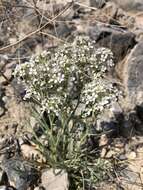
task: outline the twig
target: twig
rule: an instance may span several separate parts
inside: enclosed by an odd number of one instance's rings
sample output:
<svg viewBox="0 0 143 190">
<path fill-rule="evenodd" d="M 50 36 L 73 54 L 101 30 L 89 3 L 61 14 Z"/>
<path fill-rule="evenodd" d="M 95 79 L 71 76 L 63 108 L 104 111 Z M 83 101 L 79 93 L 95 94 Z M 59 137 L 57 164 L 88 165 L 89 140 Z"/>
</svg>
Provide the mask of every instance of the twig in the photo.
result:
<svg viewBox="0 0 143 190">
<path fill-rule="evenodd" d="M 82 3 L 76 2 L 74 2 L 74 4 L 79 5 L 79 6 L 87 8 L 93 10 L 99 10 L 97 8 L 86 5 Z"/>
<path fill-rule="evenodd" d="M 37 7 L 36 2 L 37 1 L 33 0 L 34 8 L 36 15 L 37 15 L 37 19 L 39 24 L 38 23 L 38 28 L 42 27 L 41 26 L 42 21 L 41 23 L 42 18 L 39 14 L 37 10 Z M 44 45 L 44 38 L 42 33 L 39 34 L 41 34 L 41 38 L 42 46 Z"/>
<path fill-rule="evenodd" d="M 41 31 L 40 33 L 42 34 L 50 37 L 62 42 L 66 42 L 65 41 L 51 34 L 47 33 Z"/>
<path fill-rule="evenodd" d="M 68 4 L 67 5 L 62 11 L 49 21 L 45 24 L 36 30 L 26 35 L 26 36 L 14 43 L 6 46 L 0 49 L 0 52 L 8 49 L 9 48 L 10 48 L 17 45 L 28 38 L 39 32 L 47 26 L 56 19 L 64 13 L 72 6 L 72 2 Z"/>
</svg>

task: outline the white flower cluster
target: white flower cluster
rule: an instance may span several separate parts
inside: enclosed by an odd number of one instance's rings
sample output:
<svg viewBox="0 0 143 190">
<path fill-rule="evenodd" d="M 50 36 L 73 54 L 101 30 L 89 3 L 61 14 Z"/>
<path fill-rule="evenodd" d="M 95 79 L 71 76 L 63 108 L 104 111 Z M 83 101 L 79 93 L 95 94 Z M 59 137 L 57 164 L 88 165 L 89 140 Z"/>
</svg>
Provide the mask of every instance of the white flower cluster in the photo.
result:
<svg viewBox="0 0 143 190">
<path fill-rule="evenodd" d="M 85 107 L 83 111 L 82 117 L 85 118 L 91 115 L 91 113 L 93 117 L 98 115 L 99 114 L 106 108 L 110 107 L 111 105 L 111 103 L 118 101 L 118 97 L 119 97 L 121 93 L 117 88 L 118 87 L 114 87 L 114 85 L 108 81 L 102 78 L 98 78 L 96 76 L 91 82 L 86 84 L 83 89 L 81 97 L 81 101 L 85 104 Z"/>
<path fill-rule="evenodd" d="M 49 112 L 53 112 L 57 114 L 63 111 L 67 112 L 72 106 L 72 101 L 76 99 L 80 96 L 80 101 L 86 105 L 84 111 L 83 109 L 84 116 L 88 116 L 92 113 L 102 112 L 103 108 L 110 104 L 110 102 L 118 97 L 117 90 L 111 85 L 107 85 L 104 79 L 105 72 L 111 67 L 114 66 L 113 59 L 113 54 L 109 49 L 105 48 L 95 48 L 94 43 L 87 37 L 80 36 L 75 39 L 73 43 L 69 43 L 61 45 L 57 48 L 45 51 L 40 55 L 35 57 L 32 57 L 30 61 L 23 64 L 17 66 L 15 70 L 14 75 L 21 81 L 25 84 L 26 89 L 26 93 L 25 98 L 33 98 L 37 100 L 41 105 L 41 111 L 47 110 Z"/>
</svg>

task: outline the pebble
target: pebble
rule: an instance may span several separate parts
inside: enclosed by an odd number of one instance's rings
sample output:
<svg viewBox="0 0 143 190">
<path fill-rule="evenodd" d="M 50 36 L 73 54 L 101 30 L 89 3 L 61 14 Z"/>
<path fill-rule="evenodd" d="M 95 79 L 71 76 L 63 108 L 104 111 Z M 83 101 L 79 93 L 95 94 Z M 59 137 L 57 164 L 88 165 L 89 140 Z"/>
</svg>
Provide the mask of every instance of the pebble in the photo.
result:
<svg viewBox="0 0 143 190">
<path fill-rule="evenodd" d="M 137 157 L 136 152 L 132 152 L 134 151 L 131 152 L 127 154 L 126 153 L 126 157 L 130 160 L 133 160 Z"/>
<path fill-rule="evenodd" d="M 106 155 L 106 158 L 111 158 L 116 154 L 115 151 L 111 150 L 109 150 Z"/>
<path fill-rule="evenodd" d="M 101 135 L 99 142 L 99 146 L 102 147 L 100 146 L 104 146 L 108 144 L 108 139 L 106 134 L 102 134 L 104 135 Z"/>
<path fill-rule="evenodd" d="M 21 147 L 21 151 L 24 157 L 28 159 L 34 159 L 39 162 L 41 162 L 39 163 L 45 162 L 45 158 L 43 156 L 40 152 L 40 151 L 37 150 L 34 146 L 30 146 L 26 144 L 22 144 Z"/>
<path fill-rule="evenodd" d="M 68 190 L 69 184 L 68 178 L 68 174 L 64 171 L 61 171 L 57 169 L 55 171 L 52 169 L 46 169 L 48 170 L 44 170 L 42 173 L 41 180 L 42 185 L 45 189 L 46 190 Z"/>
<path fill-rule="evenodd" d="M 8 78 L 6 79 L 11 80 L 12 76 L 12 69 L 6 69 L 6 72 L 5 70 L 4 75 Z"/>
<path fill-rule="evenodd" d="M 127 156 L 126 158 L 125 154 L 121 154 L 120 156 L 119 154 L 119 160 L 124 161 L 122 160 L 127 160 Z"/>
<path fill-rule="evenodd" d="M 103 148 L 100 155 L 102 159 L 103 158 L 104 158 L 107 152 L 107 149 L 105 148 Z"/>
</svg>

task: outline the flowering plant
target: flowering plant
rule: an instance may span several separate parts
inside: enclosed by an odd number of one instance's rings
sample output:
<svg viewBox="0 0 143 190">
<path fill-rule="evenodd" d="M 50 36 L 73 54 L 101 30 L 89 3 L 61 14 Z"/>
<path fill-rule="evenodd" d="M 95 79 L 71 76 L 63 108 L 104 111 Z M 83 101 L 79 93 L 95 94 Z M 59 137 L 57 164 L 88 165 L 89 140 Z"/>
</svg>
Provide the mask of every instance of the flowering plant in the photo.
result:
<svg viewBox="0 0 143 190">
<path fill-rule="evenodd" d="M 52 168 L 57 168 L 64 169 L 68 172 L 69 180 L 71 180 L 70 189 L 83 189 L 93 187 L 95 187 L 96 182 L 103 178 L 109 170 L 111 168 L 110 163 L 106 162 L 102 159 L 93 156 L 93 152 L 96 152 L 96 148 L 90 147 L 90 142 L 92 134 L 90 134 L 90 125 L 87 121 L 99 115 L 105 108 L 109 107 L 113 101 L 117 101 L 120 94 L 119 90 L 111 82 L 106 79 L 106 73 L 110 68 L 114 66 L 112 53 L 109 49 L 103 48 L 95 48 L 94 43 L 87 37 L 80 36 L 75 39 L 73 43 L 69 43 L 63 44 L 56 48 L 44 52 L 38 56 L 32 57 L 30 61 L 17 66 L 14 73 L 20 82 L 24 83 L 26 90 L 25 99 L 32 98 L 39 103 L 42 113 L 46 111 L 48 118 L 43 113 L 42 115 L 35 111 L 35 117 L 38 121 L 39 125 L 43 132 L 44 142 L 42 143 L 39 137 L 35 135 L 34 141 L 38 146 L 40 151 L 46 159 L 46 163 Z"/>
<path fill-rule="evenodd" d="M 14 74 L 18 77 L 19 81 L 23 82 L 26 88 L 26 92 L 25 99 L 29 98 L 33 98 L 40 103 L 41 107 L 41 112 L 45 111 L 54 113 L 58 116 L 60 112 L 68 114 L 74 109 L 75 102 L 78 102 L 78 106 L 83 105 L 82 110 L 81 117 L 86 118 L 92 115 L 97 115 L 101 113 L 105 109 L 103 108 L 109 107 L 112 101 L 117 101 L 119 94 L 118 89 L 105 79 L 105 74 L 110 68 L 114 66 L 113 58 L 113 54 L 109 49 L 105 48 L 95 48 L 94 43 L 87 37 L 80 36 L 75 39 L 73 43 L 67 43 L 63 44 L 56 48 L 51 50 L 45 51 L 39 55 L 31 58 L 30 61 L 23 64 L 18 65 L 15 70 Z"/>
</svg>

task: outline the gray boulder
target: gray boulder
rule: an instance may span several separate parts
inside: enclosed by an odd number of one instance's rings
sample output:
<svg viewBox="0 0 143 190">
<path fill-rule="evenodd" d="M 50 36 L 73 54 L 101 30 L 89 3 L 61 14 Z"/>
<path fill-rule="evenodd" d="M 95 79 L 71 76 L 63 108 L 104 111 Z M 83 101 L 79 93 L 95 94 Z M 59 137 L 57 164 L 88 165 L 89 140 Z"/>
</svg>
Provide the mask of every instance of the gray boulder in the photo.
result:
<svg viewBox="0 0 143 190">
<path fill-rule="evenodd" d="M 39 176 L 37 169 L 35 169 L 35 168 L 30 162 L 21 160 L 16 158 L 12 158 L 8 159 L 4 158 L 2 162 L 1 166 L 4 172 L 6 172 L 10 185 L 11 185 L 15 188 L 19 190 L 26 190 L 30 187 L 37 183 Z"/>
<path fill-rule="evenodd" d="M 114 54 L 117 62 L 123 59 L 127 53 L 129 49 L 133 48 L 136 43 L 135 39 L 135 35 L 132 33 L 117 26 L 114 26 L 102 24 L 95 24 L 97 25 L 90 26 L 88 30 L 88 35 L 96 42 L 97 46 L 110 48 Z"/>
<path fill-rule="evenodd" d="M 123 66 L 123 72 L 122 76 L 128 101 L 130 106 L 134 107 L 143 103 L 143 40 L 138 44 L 136 45 L 129 55 Z"/>
<path fill-rule="evenodd" d="M 64 171 L 59 171 L 61 170 L 57 169 L 55 171 L 52 169 L 47 169 L 43 171 L 42 174 L 41 179 L 42 185 L 45 189 L 46 190 L 68 190 L 69 184 L 68 178 L 68 174 Z"/>
</svg>

